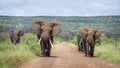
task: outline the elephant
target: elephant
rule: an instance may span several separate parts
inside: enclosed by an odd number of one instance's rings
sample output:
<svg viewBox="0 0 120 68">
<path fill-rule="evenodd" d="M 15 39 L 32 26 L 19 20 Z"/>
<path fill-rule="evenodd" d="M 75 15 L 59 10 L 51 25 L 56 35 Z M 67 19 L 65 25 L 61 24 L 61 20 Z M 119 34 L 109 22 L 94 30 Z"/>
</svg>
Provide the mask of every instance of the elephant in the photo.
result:
<svg viewBox="0 0 120 68">
<path fill-rule="evenodd" d="M 20 37 L 24 35 L 24 32 L 22 30 L 18 29 L 14 29 L 7 31 L 9 32 L 9 36 L 12 43 L 15 44 L 20 43 Z"/>
<path fill-rule="evenodd" d="M 83 47 L 84 43 L 83 38 L 82 39 L 80 32 L 77 36 L 77 40 L 78 44 L 77 42 L 78 46 L 78 51 L 80 52 L 84 52 L 84 45 Z"/>
<path fill-rule="evenodd" d="M 88 28 L 81 28 L 77 35 L 78 48 L 79 53 L 80 52 L 84 52 L 85 50 L 84 51 L 85 47 L 84 45 L 86 44 L 86 36 L 85 32 L 89 31 L 88 30 Z"/>
<path fill-rule="evenodd" d="M 80 46 L 84 48 L 81 48 L 84 50 L 85 54 L 85 56 L 88 56 L 93 57 L 94 55 L 94 49 L 96 41 L 101 35 L 101 33 L 98 29 L 90 28 L 81 28 L 79 33 L 78 36 L 78 46 L 80 49 Z M 79 40 L 80 39 L 82 40 Z"/>
<path fill-rule="evenodd" d="M 36 33 L 37 37 L 39 41 L 40 42 L 38 42 L 41 48 L 41 56 L 46 57 L 50 57 L 52 44 L 53 43 L 53 39 L 56 34 L 59 33 L 60 29 L 60 25 L 57 23 L 53 23 L 41 21 L 38 20 L 38 21 L 33 22 L 31 26 L 32 28 Z"/>
</svg>

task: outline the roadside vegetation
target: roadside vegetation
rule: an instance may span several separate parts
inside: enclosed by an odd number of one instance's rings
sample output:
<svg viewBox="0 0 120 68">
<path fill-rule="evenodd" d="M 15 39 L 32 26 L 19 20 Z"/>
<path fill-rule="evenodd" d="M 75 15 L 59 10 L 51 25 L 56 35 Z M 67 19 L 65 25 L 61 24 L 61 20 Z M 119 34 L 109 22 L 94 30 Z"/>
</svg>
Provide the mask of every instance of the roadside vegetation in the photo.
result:
<svg viewBox="0 0 120 68">
<path fill-rule="evenodd" d="M 70 16 L 30 16 L 26 17 L 22 16 L 0 16 L 0 68 L 15 68 L 20 64 L 24 62 L 32 59 L 32 58 L 40 56 L 40 47 L 37 40 L 36 35 L 30 33 L 35 33 L 32 31 L 31 24 L 32 22 L 36 20 L 40 20 L 48 22 L 56 22 L 60 24 L 61 25 L 61 29 L 60 34 L 59 32 L 55 38 L 54 36 L 54 44 L 60 43 L 64 43 L 72 48 L 77 51 L 77 41 L 76 36 L 80 28 L 85 27 L 97 28 L 98 29 L 102 32 L 103 36 L 103 38 L 101 38 L 101 40 L 100 44 L 96 44 L 95 49 L 95 56 L 96 56 L 111 62 L 113 63 L 120 64 L 120 27 L 120 16 L 96 16 L 88 17 Z M 15 45 L 11 43 L 6 34 L 8 34 L 7 31 L 11 29 L 16 29 L 14 28 L 19 28 L 23 30 L 25 33 L 23 37 L 22 36 L 21 41 L 19 44 Z"/>
<path fill-rule="evenodd" d="M 19 44 L 15 45 L 10 42 L 10 40 L 6 40 L 6 41 L 0 43 L 0 68 L 15 68 L 22 63 L 26 61 L 31 60 L 31 59 L 40 55 L 40 46 L 38 45 L 36 36 L 31 34 L 27 34 L 25 35 L 21 38 L 21 42 Z"/>
</svg>

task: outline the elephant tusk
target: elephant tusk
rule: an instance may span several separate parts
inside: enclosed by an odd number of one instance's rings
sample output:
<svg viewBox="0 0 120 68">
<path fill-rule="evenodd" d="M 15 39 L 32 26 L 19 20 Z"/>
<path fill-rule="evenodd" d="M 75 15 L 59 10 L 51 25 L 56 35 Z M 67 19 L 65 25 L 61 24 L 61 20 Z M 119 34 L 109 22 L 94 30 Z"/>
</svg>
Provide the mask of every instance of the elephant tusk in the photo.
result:
<svg viewBox="0 0 120 68">
<path fill-rule="evenodd" d="M 40 38 L 38 42 L 39 45 L 42 39 Z"/>
<path fill-rule="evenodd" d="M 82 39 L 81 37 L 79 45 L 81 45 L 82 41 Z"/>
<path fill-rule="evenodd" d="M 52 47 L 53 47 L 53 45 L 50 39 L 49 40 L 49 41 Z"/>
</svg>

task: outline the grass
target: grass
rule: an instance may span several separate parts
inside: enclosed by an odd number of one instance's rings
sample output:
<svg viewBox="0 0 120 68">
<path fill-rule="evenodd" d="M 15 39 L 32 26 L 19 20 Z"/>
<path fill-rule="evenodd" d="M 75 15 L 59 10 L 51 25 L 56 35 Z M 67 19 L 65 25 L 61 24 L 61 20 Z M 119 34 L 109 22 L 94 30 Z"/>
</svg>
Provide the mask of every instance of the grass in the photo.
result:
<svg viewBox="0 0 120 68">
<path fill-rule="evenodd" d="M 21 39 L 21 43 L 20 43 L 16 45 L 15 45 L 10 42 L 10 40 L 0 43 L 0 68 L 16 68 L 22 63 L 26 61 L 31 60 L 31 59 L 40 55 L 40 47 L 37 42 L 38 41 L 35 35 L 31 34 L 25 34 Z M 117 46 L 117 48 L 113 45 L 115 45 L 114 43 L 116 42 L 112 39 L 108 40 L 107 41 L 106 43 L 105 40 L 107 39 L 104 39 L 102 38 L 103 43 L 102 41 L 101 45 L 97 46 L 95 46 L 95 56 L 96 56 L 111 62 L 113 63 L 120 64 L 120 45 Z M 73 38 L 73 40 L 68 41 L 70 42 L 65 42 L 65 44 L 69 46 L 75 50 L 77 50 L 77 42 L 76 38 L 77 37 Z M 54 43 L 63 43 L 62 39 L 58 38 L 55 37 Z M 120 40 L 118 40 L 118 44 L 120 43 Z"/>
<path fill-rule="evenodd" d="M 109 44 L 105 44 L 107 45 L 96 46 L 95 51 L 95 56 L 97 56 L 101 58 L 116 64 L 120 64 L 120 57 L 119 59 L 120 55 L 120 48 L 116 48 L 115 46 Z"/>
<path fill-rule="evenodd" d="M 10 41 L 10 40 L 0 43 L 0 68 L 17 68 L 17 66 L 26 61 L 31 60 L 31 59 L 40 55 L 40 47 L 37 43 L 37 40 L 35 35 L 29 34 L 27 34 L 21 38 L 21 43 L 20 43 L 16 45 L 12 44 Z"/>
</svg>

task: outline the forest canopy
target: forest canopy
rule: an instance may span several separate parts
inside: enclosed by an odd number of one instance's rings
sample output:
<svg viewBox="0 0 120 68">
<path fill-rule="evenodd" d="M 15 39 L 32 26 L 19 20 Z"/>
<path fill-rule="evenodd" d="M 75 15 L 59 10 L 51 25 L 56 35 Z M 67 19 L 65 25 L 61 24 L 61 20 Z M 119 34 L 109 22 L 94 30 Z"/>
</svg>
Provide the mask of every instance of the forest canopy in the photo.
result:
<svg viewBox="0 0 120 68">
<path fill-rule="evenodd" d="M 72 16 L 24 16 L 26 17 L 22 16 L 0 16 L 0 24 L 2 25 L 3 29 L 4 32 L 9 31 L 7 30 L 18 28 L 24 30 L 25 33 L 32 32 L 34 31 L 31 28 L 31 23 L 37 20 L 40 20 L 50 22 L 56 22 L 60 24 L 61 26 L 61 32 L 56 36 L 63 38 L 64 40 L 68 40 L 73 38 L 73 37 L 77 35 L 78 30 L 83 27 L 90 27 L 99 29 L 102 33 L 107 33 L 109 32 L 110 34 L 114 34 L 109 36 L 113 36 L 115 38 L 120 38 L 120 16 L 96 16 L 88 17 Z"/>
</svg>

